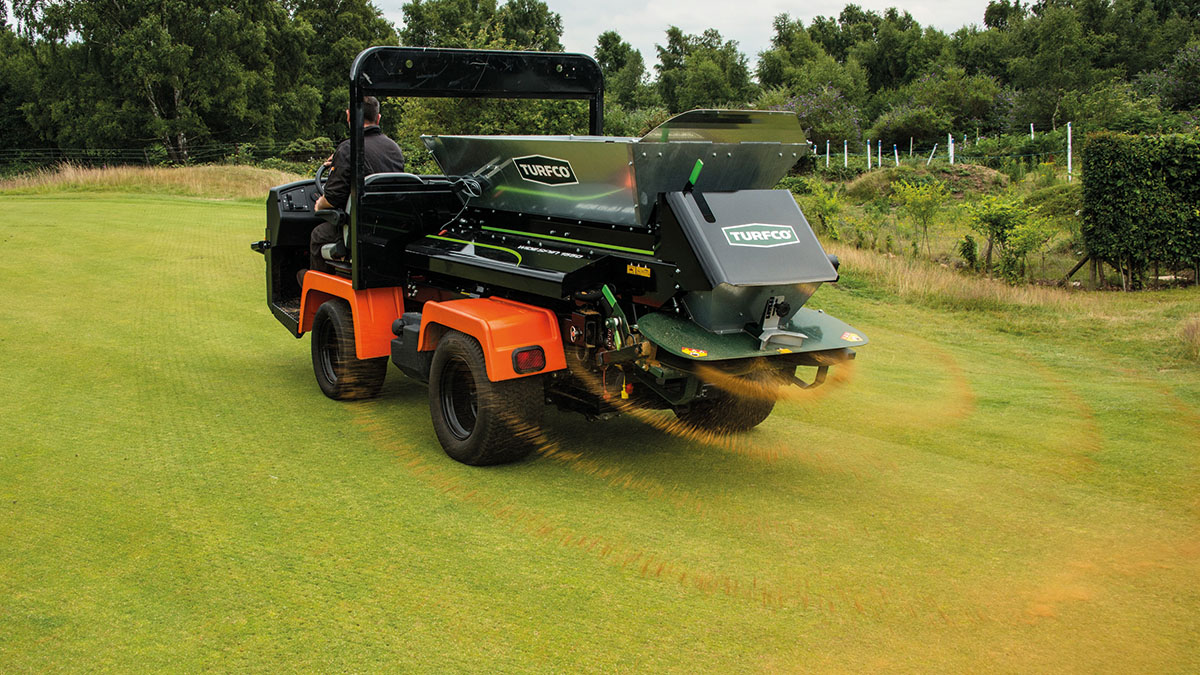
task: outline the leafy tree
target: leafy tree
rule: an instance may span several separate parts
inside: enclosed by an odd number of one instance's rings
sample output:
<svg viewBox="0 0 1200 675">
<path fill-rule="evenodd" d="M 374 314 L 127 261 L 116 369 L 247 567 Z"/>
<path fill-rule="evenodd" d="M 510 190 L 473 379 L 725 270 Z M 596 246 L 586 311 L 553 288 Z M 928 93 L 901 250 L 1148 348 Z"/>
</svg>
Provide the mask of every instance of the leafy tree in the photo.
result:
<svg viewBox="0 0 1200 675">
<path fill-rule="evenodd" d="M 952 118 L 937 108 L 919 104 L 903 104 L 893 107 L 878 117 L 866 133 L 868 138 L 886 140 L 897 143 L 910 138 L 923 143 L 943 142 L 947 134 L 953 130 Z"/>
<path fill-rule="evenodd" d="M 1009 72 L 1011 81 L 1022 91 L 1018 104 L 1019 111 L 1028 119 L 1044 127 L 1056 128 L 1063 120 L 1062 103 L 1068 91 L 1085 88 L 1110 75 L 1092 66 L 1098 51 L 1097 42 L 1086 35 L 1077 12 L 1057 5 L 1035 6 L 1033 10 L 1036 16 L 1023 23 L 1020 29 L 1025 52 L 1010 59 Z"/>
<path fill-rule="evenodd" d="M 287 94 L 296 99 L 296 106 L 311 105 L 312 99 L 318 101 L 319 111 L 316 115 L 315 129 L 283 127 L 279 129 L 279 137 L 287 139 L 319 134 L 332 138 L 344 137 L 347 132 L 344 111 L 348 104 L 348 79 L 351 64 L 359 52 L 370 46 L 397 43 L 397 36 L 393 27 L 369 0 L 292 0 L 294 21 L 305 23 L 313 29 L 312 38 L 304 48 L 309 62 L 308 75 L 298 80 Z"/>
<path fill-rule="evenodd" d="M 1044 251 L 1058 235 L 1059 231 L 1050 220 L 1034 214 L 1018 223 L 1011 232 L 1001 260 L 1001 273 L 1007 280 L 1014 283 L 1024 276 L 1029 255 L 1042 254 L 1042 272 L 1044 277 L 1045 269 Z"/>
<path fill-rule="evenodd" d="M 27 0 L 17 5 L 17 18 L 35 45 L 32 54 L 40 75 L 31 96 L 42 104 L 25 103 L 27 121 L 43 136 L 65 146 L 113 147 L 135 142 L 161 142 L 175 159 L 187 158 L 190 145 L 214 138 L 272 138 L 283 120 L 297 128 L 311 125 L 317 110 L 311 97 L 288 95 L 307 74 L 305 48 L 313 34 L 308 24 L 292 21 L 284 7 L 273 0 L 243 0 L 236 8 L 215 0 L 130 0 L 120 3 L 96 3 L 83 0 Z"/>
<path fill-rule="evenodd" d="M 12 147 L 18 142 L 25 147 L 36 145 L 36 134 L 27 121 L 20 107 L 30 99 L 30 94 L 35 78 L 29 45 L 9 29 L 4 21 L 6 9 L 3 3 L 0 3 L 0 141 L 4 141 L 4 147 Z"/>
<path fill-rule="evenodd" d="M 985 273 L 991 275 L 993 250 L 997 246 L 1003 250 L 1007 249 L 1009 239 L 1015 229 L 1026 220 L 1027 212 L 1013 202 L 993 197 L 986 197 L 969 209 L 970 219 L 970 227 L 986 239 L 987 243 L 985 251 Z"/>
<path fill-rule="evenodd" d="M 555 52 L 564 50 L 561 41 L 563 26 L 561 17 L 558 13 L 552 12 L 547 4 L 541 0 L 509 0 L 498 10 L 498 20 L 503 38 L 513 44 L 523 49 Z"/>
<path fill-rule="evenodd" d="M 1064 97 L 1062 106 L 1064 117 L 1074 121 L 1078 127 L 1089 129 L 1105 129 L 1130 132 L 1154 132 L 1169 124 L 1159 107 L 1157 100 L 1141 97 L 1131 83 L 1115 79 L 1086 90 L 1068 92 Z"/>
<path fill-rule="evenodd" d="M 992 0 L 987 5 L 984 15 L 984 25 L 991 29 L 1004 30 L 1022 19 L 1027 11 L 1026 7 L 1022 6 L 1020 0 L 1008 1 L 1010 0 Z"/>
<path fill-rule="evenodd" d="M 411 46 L 436 47 L 480 47 L 498 36 L 517 49 L 544 51 L 562 51 L 561 38 L 563 30 L 561 15 L 551 11 L 546 3 L 539 0 L 509 0 L 502 6 L 497 6 L 496 0 L 412 0 L 401 7 L 406 21 L 400 33 L 401 43 Z"/>
<path fill-rule="evenodd" d="M 606 100 L 616 102 L 627 108 L 637 108 L 653 106 L 657 101 L 657 94 L 647 81 L 646 69 L 641 53 L 626 42 L 614 31 L 605 31 L 599 35 L 595 52 L 595 56 L 605 76 Z"/>
<path fill-rule="evenodd" d="M 893 186 L 894 194 L 900 204 L 900 208 L 914 223 L 918 227 L 927 249 L 927 254 L 932 255 L 929 240 L 929 230 L 946 200 L 948 196 L 945 184 L 939 181 L 913 182 L 903 180 Z"/>
<path fill-rule="evenodd" d="M 791 20 L 785 13 L 774 17 L 773 27 L 775 33 L 771 40 L 771 48 L 760 53 L 756 71 L 760 85 L 764 87 L 792 86 L 795 76 L 795 70 L 824 51 L 809 36 L 801 20 Z"/>
<path fill-rule="evenodd" d="M 873 40 L 856 42 L 849 52 L 848 57 L 854 57 L 866 71 L 869 87 L 873 91 L 890 88 L 896 88 L 913 80 L 926 71 L 949 45 L 949 40 L 943 33 L 932 28 L 924 29 L 906 12 L 900 13 L 894 8 L 886 11 Z"/>
<path fill-rule="evenodd" d="M 774 21 L 774 35 L 771 48 L 760 53 L 757 71 L 760 84 L 767 88 L 780 87 L 794 94 L 803 95 L 821 89 L 832 88 L 856 107 L 865 101 L 867 93 L 867 79 L 865 71 L 853 57 L 841 64 L 811 39 L 799 20 L 790 20 L 787 15 L 778 15 Z"/>
<path fill-rule="evenodd" d="M 860 43 L 873 41 L 883 20 L 879 14 L 873 11 L 864 11 L 858 4 L 847 4 L 836 20 L 821 16 L 815 17 L 808 30 L 812 39 L 823 47 L 827 53 L 840 62 L 845 62 L 853 46 Z"/>
<path fill-rule="evenodd" d="M 844 140 L 856 141 L 862 137 L 861 116 L 857 107 L 836 88 L 826 85 L 790 97 L 785 89 L 770 90 L 761 95 L 755 104 L 757 108 L 792 111 L 796 114 L 809 140 L 821 147 L 827 141 L 837 144 Z"/>
<path fill-rule="evenodd" d="M 660 63 L 655 67 L 659 72 L 658 88 L 663 101 L 670 111 L 678 112 L 697 107 L 724 106 L 743 104 L 754 96 L 755 88 L 751 81 L 746 56 L 738 50 L 737 41 L 724 41 L 718 30 L 709 28 L 700 35 L 686 35 L 678 27 L 672 26 L 667 31 L 667 46 L 656 46 Z"/>
<path fill-rule="evenodd" d="M 1141 74 L 1138 79 L 1138 84 L 1144 92 L 1157 96 L 1164 105 L 1174 110 L 1184 110 L 1200 107 L 1200 40 L 1193 40 L 1178 51 L 1167 65 L 1161 69 Z"/>
<path fill-rule="evenodd" d="M 462 48 L 478 46 L 482 34 L 490 27 L 495 25 L 497 9 L 495 0 L 412 0 L 402 6 L 404 25 L 399 34 L 401 44 L 419 47 L 457 47 Z"/>
</svg>

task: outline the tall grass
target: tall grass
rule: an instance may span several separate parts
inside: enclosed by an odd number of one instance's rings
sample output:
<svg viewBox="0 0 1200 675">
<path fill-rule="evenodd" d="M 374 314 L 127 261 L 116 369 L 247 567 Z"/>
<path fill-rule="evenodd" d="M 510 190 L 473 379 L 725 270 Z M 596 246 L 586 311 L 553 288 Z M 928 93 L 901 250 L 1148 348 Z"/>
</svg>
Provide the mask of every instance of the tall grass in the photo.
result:
<svg viewBox="0 0 1200 675">
<path fill-rule="evenodd" d="M 1200 314 L 1185 320 L 1181 325 L 1179 331 L 1179 337 L 1183 344 L 1187 355 L 1194 360 L 1200 360 Z"/>
<path fill-rule="evenodd" d="M 920 260 L 859 249 L 831 242 L 825 244 L 826 248 L 838 256 L 845 270 L 851 270 L 873 284 L 880 286 L 906 300 L 916 300 L 928 305 L 945 306 L 960 309 L 1008 309 L 1020 307 L 1044 307 L 1056 309 L 1092 309 L 1096 303 L 1093 297 L 1056 288 L 1026 285 L 1012 286 L 996 280 L 960 274 L 950 268 Z"/>
<path fill-rule="evenodd" d="M 54 167 L 0 181 L 0 194 L 42 194 L 68 192 L 122 192 L 148 194 L 165 194 L 223 199 L 257 199 L 265 197 L 269 187 L 297 180 L 300 176 L 282 171 L 243 166 L 212 165 L 180 167 L 160 167 L 128 166 L 95 168 L 65 163 Z"/>
</svg>

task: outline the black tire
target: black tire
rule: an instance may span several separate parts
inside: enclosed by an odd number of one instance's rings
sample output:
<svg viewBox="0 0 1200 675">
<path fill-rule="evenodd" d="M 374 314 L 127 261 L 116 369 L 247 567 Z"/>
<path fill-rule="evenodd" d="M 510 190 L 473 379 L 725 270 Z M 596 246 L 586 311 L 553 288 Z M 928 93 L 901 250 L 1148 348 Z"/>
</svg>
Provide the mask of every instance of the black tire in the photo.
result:
<svg viewBox="0 0 1200 675">
<path fill-rule="evenodd" d="M 327 397 L 337 400 L 357 400 L 371 398 L 378 395 L 384 382 L 387 368 L 387 357 L 360 360 L 356 357 L 354 330 L 351 309 L 346 301 L 339 299 L 331 299 L 322 304 L 315 315 L 312 329 L 311 350 L 314 373 L 321 390 Z"/>
<path fill-rule="evenodd" d="M 460 332 L 450 330 L 440 339 L 433 356 L 430 373 L 429 402 L 433 426 L 438 439 L 448 456 L 465 464 L 479 466 L 514 462 L 527 456 L 533 449 L 532 438 L 538 431 L 544 406 L 543 382 L 541 376 L 530 376 L 498 382 L 488 380 L 484 353 L 476 340 Z"/>
<path fill-rule="evenodd" d="M 694 400 L 688 407 L 675 410 L 676 416 L 687 425 L 703 430 L 724 433 L 734 433 L 747 431 L 759 425 L 769 417 L 775 405 L 775 400 L 768 395 L 771 386 L 779 383 L 778 375 L 770 371 L 756 371 L 741 377 L 748 383 L 747 390 L 752 391 L 761 388 L 764 395 L 739 395 L 712 386 L 704 398 Z"/>
</svg>

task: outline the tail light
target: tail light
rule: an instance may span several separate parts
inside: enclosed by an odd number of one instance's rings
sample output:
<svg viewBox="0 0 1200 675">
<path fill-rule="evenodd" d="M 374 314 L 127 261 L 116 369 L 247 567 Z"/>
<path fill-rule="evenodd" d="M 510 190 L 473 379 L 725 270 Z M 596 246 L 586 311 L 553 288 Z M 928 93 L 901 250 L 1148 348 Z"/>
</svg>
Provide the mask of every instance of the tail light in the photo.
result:
<svg viewBox="0 0 1200 675">
<path fill-rule="evenodd" d="M 539 346 L 531 346 L 517 349 L 512 354 L 512 358 L 514 371 L 520 374 L 525 374 L 539 371 L 544 369 L 546 365 L 546 360 L 543 348 Z"/>
</svg>

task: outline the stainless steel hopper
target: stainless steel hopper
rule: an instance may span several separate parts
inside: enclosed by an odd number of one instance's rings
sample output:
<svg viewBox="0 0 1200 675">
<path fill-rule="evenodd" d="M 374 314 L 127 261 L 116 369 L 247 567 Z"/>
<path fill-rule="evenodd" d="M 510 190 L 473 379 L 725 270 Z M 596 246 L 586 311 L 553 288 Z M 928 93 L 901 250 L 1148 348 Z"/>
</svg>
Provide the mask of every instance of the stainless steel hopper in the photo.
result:
<svg viewBox="0 0 1200 675">
<path fill-rule="evenodd" d="M 485 178 L 489 187 L 482 196 L 472 199 L 471 206 L 566 219 L 645 227 L 660 193 L 682 190 L 699 159 L 705 164 L 696 181 L 697 191 L 725 191 L 771 188 L 809 149 L 796 115 L 787 112 L 695 110 L 674 117 L 641 138 L 586 136 L 427 136 L 421 137 L 446 175 L 471 175 Z"/>
</svg>

